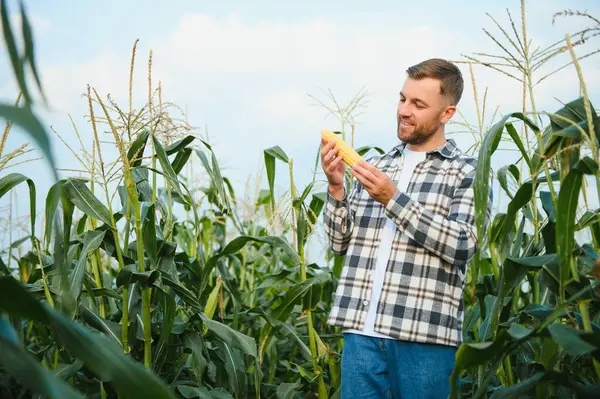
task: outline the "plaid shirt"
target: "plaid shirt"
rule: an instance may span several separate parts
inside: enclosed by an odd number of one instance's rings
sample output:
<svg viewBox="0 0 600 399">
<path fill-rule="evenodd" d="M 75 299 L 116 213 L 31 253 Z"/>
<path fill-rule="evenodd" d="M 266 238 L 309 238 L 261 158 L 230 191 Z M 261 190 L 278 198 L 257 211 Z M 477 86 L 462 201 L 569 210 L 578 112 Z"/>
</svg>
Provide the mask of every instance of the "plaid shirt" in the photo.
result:
<svg viewBox="0 0 600 399">
<path fill-rule="evenodd" d="M 426 159 L 416 166 L 405 192 L 398 191 L 386 206 L 374 200 L 355 178 L 351 192 L 339 201 L 327 193 L 327 201 L 323 211 L 324 229 L 333 252 L 346 257 L 327 323 L 349 329 L 363 329 L 369 305 L 379 244 L 387 217 L 391 218 L 397 225 L 374 325 L 374 331 L 401 340 L 457 346 L 462 343 L 463 293 L 467 263 L 479 247 L 476 237 L 473 181 L 475 176 L 476 159 L 462 154 L 453 139 L 447 139 L 446 145 L 426 153 Z M 370 157 L 366 161 L 392 177 L 401 169 L 403 161 L 402 152 L 406 143 L 402 142 L 386 154 Z M 490 188 L 486 224 L 491 214 L 492 192 Z"/>
</svg>

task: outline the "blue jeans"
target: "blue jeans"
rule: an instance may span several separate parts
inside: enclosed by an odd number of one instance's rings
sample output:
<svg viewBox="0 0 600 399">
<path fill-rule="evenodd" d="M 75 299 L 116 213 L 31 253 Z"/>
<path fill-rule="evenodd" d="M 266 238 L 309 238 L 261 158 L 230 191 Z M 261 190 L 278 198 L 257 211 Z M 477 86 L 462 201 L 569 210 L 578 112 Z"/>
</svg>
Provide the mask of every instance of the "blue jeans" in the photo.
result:
<svg viewBox="0 0 600 399">
<path fill-rule="evenodd" d="M 456 347 L 417 343 L 373 337 L 350 333 L 345 333 L 342 353 L 341 376 L 341 399 L 381 399 L 385 398 L 404 399 L 443 399 L 448 397 L 450 393 L 450 378 L 455 362 Z"/>
</svg>

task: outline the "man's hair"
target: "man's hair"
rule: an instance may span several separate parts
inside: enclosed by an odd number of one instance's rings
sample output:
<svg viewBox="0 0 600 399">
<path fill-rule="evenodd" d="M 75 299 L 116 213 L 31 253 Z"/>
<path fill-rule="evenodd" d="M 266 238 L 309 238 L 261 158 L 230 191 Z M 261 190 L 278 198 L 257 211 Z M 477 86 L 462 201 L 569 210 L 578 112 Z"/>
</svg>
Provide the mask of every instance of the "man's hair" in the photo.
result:
<svg viewBox="0 0 600 399">
<path fill-rule="evenodd" d="M 408 68 L 406 72 L 411 79 L 420 80 L 418 79 L 429 78 L 437 79 L 440 81 L 441 95 L 448 97 L 453 105 L 457 105 L 461 98 L 464 86 L 462 75 L 456 65 L 446 60 L 438 58 L 433 58 L 421 62 Z"/>
</svg>

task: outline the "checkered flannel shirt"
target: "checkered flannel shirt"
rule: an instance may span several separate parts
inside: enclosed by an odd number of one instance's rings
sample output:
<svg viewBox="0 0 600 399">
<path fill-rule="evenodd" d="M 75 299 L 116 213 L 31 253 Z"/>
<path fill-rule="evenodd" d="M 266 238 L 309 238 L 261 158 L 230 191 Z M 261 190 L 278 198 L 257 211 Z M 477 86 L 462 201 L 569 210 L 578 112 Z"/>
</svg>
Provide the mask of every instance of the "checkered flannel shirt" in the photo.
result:
<svg viewBox="0 0 600 399">
<path fill-rule="evenodd" d="M 327 323 L 347 329 L 363 329 L 373 286 L 372 277 L 377 260 L 378 248 L 387 217 L 392 219 L 397 225 L 374 325 L 374 331 L 402 340 L 458 346 L 462 343 L 463 304 L 462 300 L 467 264 L 479 246 L 476 237 L 473 183 L 475 175 L 476 158 L 462 154 L 453 139 L 447 139 L 445 145 L 435 150 L 427 152 L 425 160 L 417 165 L 405 192 L 397 191 L 386 206 L 374 200 L 357 180 L 353 180 L 351 192 L 338 201 L 328 193 L 323 213 L 324 229 L 333 252 L 346 257 Z M 371 157 L 365 160 L 393 178 L 402 167 L 405 142 L 402 142 L 387 153 Z M 493 195 L 490 188 L 486 224 L 490 219 Z"/>
</svg>

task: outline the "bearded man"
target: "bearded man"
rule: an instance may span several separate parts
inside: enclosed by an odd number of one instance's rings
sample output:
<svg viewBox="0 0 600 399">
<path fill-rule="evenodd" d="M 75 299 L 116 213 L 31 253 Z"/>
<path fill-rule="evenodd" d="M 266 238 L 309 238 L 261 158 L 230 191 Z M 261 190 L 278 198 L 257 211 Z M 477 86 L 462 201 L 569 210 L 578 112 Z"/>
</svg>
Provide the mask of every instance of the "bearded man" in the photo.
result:
<svg viewBox="0 0 600 399">
<path fill-rule="evenodd" d="M 407 68 L 407 76 L 400 92 L 397 110 L 397 136 L 400 142 L 388 152 L 359 162 L 351 170 L 354 179 L 351 191 L 347 194 L 343 182 L 346 167 L 334 143 L 322 139 L 321 164 L 328 181 L 327 201 L 323 211 L 324 227 L 330 247 L 335 254 L 346 256 L 328 323 L 342 328 L 344 335 L 341 366 L 341 398 L 446 398 L 450 391 L 450 375 L 454 366 L 457 347 L 462 343 L 463 309 L 463 290 L 468 262 L 479 247 L 475 230 L 474 183 L 477 159 L 462 153 L 454 140 L 445 138 L 445 126 L 454 115 L 462 95 L 464 83 L 460 70 L 451 62 L 436 57 Z M 486 217 L 486 225 L 491 215 L 492 192 L 490 188 Z"/>
</svg>

